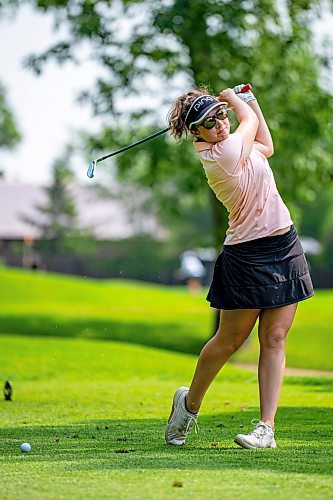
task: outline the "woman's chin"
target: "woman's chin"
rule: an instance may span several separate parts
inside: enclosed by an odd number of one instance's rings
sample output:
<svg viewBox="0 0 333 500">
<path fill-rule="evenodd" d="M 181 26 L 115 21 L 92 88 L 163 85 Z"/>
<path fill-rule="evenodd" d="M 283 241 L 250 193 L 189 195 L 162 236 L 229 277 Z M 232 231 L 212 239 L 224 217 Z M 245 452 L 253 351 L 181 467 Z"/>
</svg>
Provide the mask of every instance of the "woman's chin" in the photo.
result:
<svg viewBox="0 0 333 500">
<path fill-rule="evenodd" d="M 225 140 L 229 135 L 229 131 L 227 130 L 225 130 L 218 133 L 218 140 Z"/>
</svg>

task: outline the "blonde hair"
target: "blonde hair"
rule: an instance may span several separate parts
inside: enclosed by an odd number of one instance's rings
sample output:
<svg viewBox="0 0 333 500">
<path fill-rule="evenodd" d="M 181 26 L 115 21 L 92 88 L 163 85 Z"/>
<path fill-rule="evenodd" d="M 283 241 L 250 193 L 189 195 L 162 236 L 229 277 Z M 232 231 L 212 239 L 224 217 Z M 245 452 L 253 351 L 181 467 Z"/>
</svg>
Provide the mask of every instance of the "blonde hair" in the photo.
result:
<svg viewBox="0 0 333 500">
<path fill-rule="evenodd" d="M 171 133 L 177 140 L 181 140 L 183 136 L 187 137 L 188 130 L 185 124 L 185 120 L 188 112 L 192 104 L 195 99 L 202 95 L 211 95 L 210 91 L 206 86 L 201 86 L 196 89 L 194 89 L 183 95 L 178 98 L 168 114 L 168 121 Z"/>
</svg>

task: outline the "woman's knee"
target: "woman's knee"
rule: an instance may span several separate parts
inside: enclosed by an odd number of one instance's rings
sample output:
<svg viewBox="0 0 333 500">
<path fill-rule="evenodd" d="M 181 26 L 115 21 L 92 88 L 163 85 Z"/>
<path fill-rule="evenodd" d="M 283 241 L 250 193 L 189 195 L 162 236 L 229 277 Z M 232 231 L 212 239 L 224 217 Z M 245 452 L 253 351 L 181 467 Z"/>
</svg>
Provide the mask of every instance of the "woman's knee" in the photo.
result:
<svg viewBox="0 0 333 500">
<path fill-rule="evenodd" d="M 288 332 L 285 328 L 277 326 L 271 328 L 259 333 L 259 341 L 261 348 L 265 348 L 275 350 L 279 350 L 285 346 L 287 334 Z"/>
<path fill-rule="evenodd" d="M 222 310 L 220 316 L 220 323 L 217 332 L 215 336 L 217 344 L 224 350 L 227 350 L 230 355 L 237 351 L 243 344 L 250 334 L 255 324 L 260 312 L 259 308 L 258 310 Z"/>
<path fill-rule="evenodd" d="M 297 307 L 297 304 L 292 304 L 280 308 L 263 310 L 260 315 L 258 331 L 260 346 L 263 348 L 273 349 L 277 350 L 281 348 L 284 348 L 288 332 L 293 322 Z"/>
<path fill-rule="evenodd" d="M 239 334 L 235 333 L 234 331 L 232 335 L 227 335 L 219 329 L 215 336 L 216 342 L 219 349 L 226 351 L 231 354 L 235 353 L 243 344 L 248 337 L 249 333 L 243 334 L 245 333 Z"/>
</svg>

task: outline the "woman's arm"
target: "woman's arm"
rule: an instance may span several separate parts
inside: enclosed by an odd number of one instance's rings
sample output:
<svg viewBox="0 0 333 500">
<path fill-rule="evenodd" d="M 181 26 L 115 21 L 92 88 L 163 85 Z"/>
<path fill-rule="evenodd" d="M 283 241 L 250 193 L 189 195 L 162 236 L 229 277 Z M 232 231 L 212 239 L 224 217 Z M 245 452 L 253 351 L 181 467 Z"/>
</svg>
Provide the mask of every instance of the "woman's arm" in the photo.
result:
<svg viewBox="0 0 333 500">
<path fill-rule="evenodd" d="M 251 153 L 258 130 L 259 123 L 259 119 L 255 111 L 251 109 L 251 107 L 238 98 L 234 90 L 229 88 L 222 91 L 219 95 L 219 99 L 222 101 L 227 101 L 228 105 L 233 108 L 239 123 L 235 133 L 241 135 L 243 143 L 245 159 L 247 158 Z"/>
<path fill-rule="evenodd" d="M 259 124 L 256 135 L 254 141 L 255 148 L 261 152 L 266 158 L 268 158 L 273 155 L 274 151 L 274 147 L 272 137 L 267 124 L 260 107 L 257 100 L 251 100 L 248 105 L 256 114 L 259 120 Z"/>
</svg>

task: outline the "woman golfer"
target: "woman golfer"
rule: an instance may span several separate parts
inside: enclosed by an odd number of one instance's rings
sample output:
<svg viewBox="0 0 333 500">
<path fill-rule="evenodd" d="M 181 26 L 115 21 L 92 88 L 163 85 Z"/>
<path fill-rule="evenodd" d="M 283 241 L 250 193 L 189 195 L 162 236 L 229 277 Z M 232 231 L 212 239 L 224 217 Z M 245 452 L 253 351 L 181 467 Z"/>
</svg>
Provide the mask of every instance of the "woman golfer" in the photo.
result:
<svg viewBox="0 0 333 500">
<path fill-rule="evenodd" d="M 305 256 L 288 210 L 277 190 L 272 171 L 267 160 L 274 153 L 271 135 L 258 103 L 252 92 L 239 93 L 243 86 L 223 90 L 216 99 L 204 87 L 194 90 L 178 98 L 169 116 L 169 125 L 175 138 L 180 139 L 189 131 L 195 138 L 194 146 L 202 164 L 210 187 L 229 212 L 229 225 L 221 254 L 217 258 L 211 285 L 207 298 L 212 307 L 221 310 L 219 326 L 215 336 L 202 348 L 190 388 L 180 387 L 174 395 L 172 409 L 165 433 L 166 443 L 183 446 L 191 426 L 196 420 L 205 393 L 222 367 L 247 339 L 257 320 L 260 349 L 258 372 L 261 420 L 252 423 L 254 427 L 249 434 L 238 434 L 235 438 L 236 443 L 246 448 L 275 448 L 274 424 L 285 365 L 285 350 L 286 338 L 296 313 L 297 303 L 313 295 L 313 288 Z M 239 124 L 234 133 L 230 133 L 230 124 L 228 118 L 228 107 L 233 109 Z"/>
</svg>

